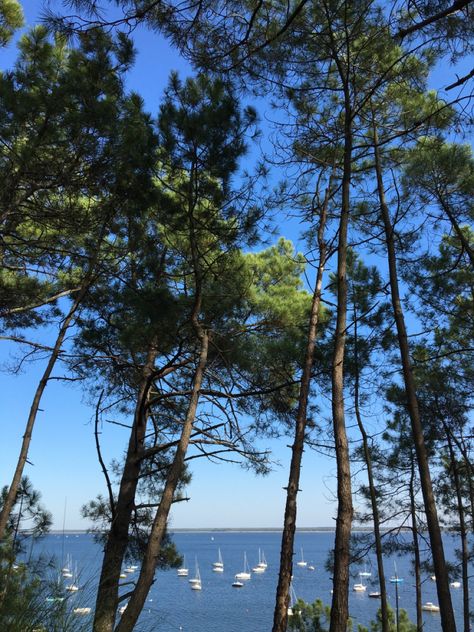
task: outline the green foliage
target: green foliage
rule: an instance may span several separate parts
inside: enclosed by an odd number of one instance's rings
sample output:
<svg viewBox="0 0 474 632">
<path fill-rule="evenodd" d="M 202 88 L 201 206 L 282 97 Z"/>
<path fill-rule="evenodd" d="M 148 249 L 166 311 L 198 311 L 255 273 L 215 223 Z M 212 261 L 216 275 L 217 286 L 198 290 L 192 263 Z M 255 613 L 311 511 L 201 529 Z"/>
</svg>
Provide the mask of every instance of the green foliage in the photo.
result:
<svg viewBox="0 0 474 632">
<path fill-rule="evenodd" d="M 388 605 L 388 616 L 389 632 L 416 632 L 417 626 L 409 618 L 407 613 L 404 609 L 400 609 L 398 615 L 398 625 L 397 622 L 394 610 Z M 381 632 L 382 628 L 382 616 L 381 609 L 378 609 L 376 619 L 375 621 L 371 621 L 369 628 L 358 624 L 358 632 Z"/>
<path fill-rule="evenodd" d="M 52 570 L 51 565 L 39 560 L 31 560 L 27 563 L 16 560 L 7 543 L 0 547 L 0 629 L 10 632 L 85 632 L 90 629 L 89 617 L 80 617 L 74 614 L 73 609 L 77 602 L 69 598 L 61 582 L 51 579 Z"/>
<path fill-rule="evenodd" d="M 68 47 L 62 37 L 52 38 L 44 27 L 36 27 L 20 39 L 18 59 L 12 72 L 0 76 L 0 134 L 4 140 L 0 149 L 0 170 L 4 184 L 0 193 L 0 222 L 2 233 L 2 276 L 0 280 L 0 294 L 3 300 L 0 315 L 8 328 L 36 325 L 55 315 L 57 295 L 77 288 L 104 243 L 114 217 L 126 207 L 142 204 L 149 190 L 150 170 L 155 158 L 154 153 L 155 139 L 140 100 L 123 92 L 123 75 L 133 59 L 133 52 L 128 41 L 122 37 L 114 39 L 98 30 L 82 37 L 77 48 Z"/>
<path fill-rule="evenodd" d="M 318 599 L 311 604 L 299 599 L 292 607 L 292 613 L 288 619 L 288 629 L 300 632 L 327 632 L 329 629 L 330 616 L 331 610 L 330 606 L 323 604 L 322 600 Z M 352 631 L 352 622 L 349 618 L 346 629 L 348 632 Z"/>
<path fill-rule="evenodd" d="M 0 0 L 0 47 L 6 46 L 11 39 L 15 31 L 16 30 L 23 26 L 24 20 L 23 11 L 20 3 L 16 0 Z"/>
<path fill-rule="evenodd" d="M 52 514 L 44 508 L 41 503 L 41 493 L 33 488 L 32 484 L 28 477 L 24 476 L 21 481 L 15 499 L 14 505 L 10 514 L 7 529 L 7 535 L 11 539 L 13 551 L 16 553 L 21 550 L 23 541 L 27 538 L 38 538 L 48 532 L 52 522 Z M 5 485 L 1 491 L 0 500 L 0 509 L 3 505 L 9 488 Z"/>
</svg>

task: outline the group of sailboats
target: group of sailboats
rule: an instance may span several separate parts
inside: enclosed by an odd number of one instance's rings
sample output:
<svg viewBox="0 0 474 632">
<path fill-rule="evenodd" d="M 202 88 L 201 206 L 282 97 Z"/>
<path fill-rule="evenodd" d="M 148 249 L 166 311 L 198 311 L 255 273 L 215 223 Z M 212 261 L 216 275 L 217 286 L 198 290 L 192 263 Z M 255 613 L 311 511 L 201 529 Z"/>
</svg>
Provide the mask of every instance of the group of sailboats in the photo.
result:
<svg viewBox="0 0 474 632">
<path fill-rule="evenodd" d="M 365 592 L 367 587 L 363 582 L 363 578 L 366 578 L 371 577 L 371 572 L 367 571 L 367 567 L 365 566 L 363 571 L 359 572 L 359 575 L 361 579 L 360 582 L 353 585 L 353 591 L 358 592 Z M 376 595 L 371 593 L 370 596 L 374 596 Z"/>
<path fill-rule="evenodd" d="M 252 572 L 259 574 L 264 573 L 268 565 L 266 561 L 264 551 L 259 548 L 258 559 L 258 564 L 250 570 L 250 569 L 246 553 L 244 553 L 244 557 L 243 570 L 234 576 L 234 581 L 232 584 L 233 587 L 243 587 L 244 583 L 242 582 L 249 580 Z M 189 580 L 190 585 L 192 590 L 202 590 L 202 583 L 198 563 L 196 557 L 195 570 L 195 576 Z M 224 573 L 224 564 L 220 548 L 218 550 L 217 561 L 213 562 L 212 567 L 213 572 Z M 183 563 L 181 567 L 177 569 L 177 575 L 180 577 L 187 577 L 189 574 L 189 570 L 186 564 L 186 559 L 183 555 Z"/>
</svg>

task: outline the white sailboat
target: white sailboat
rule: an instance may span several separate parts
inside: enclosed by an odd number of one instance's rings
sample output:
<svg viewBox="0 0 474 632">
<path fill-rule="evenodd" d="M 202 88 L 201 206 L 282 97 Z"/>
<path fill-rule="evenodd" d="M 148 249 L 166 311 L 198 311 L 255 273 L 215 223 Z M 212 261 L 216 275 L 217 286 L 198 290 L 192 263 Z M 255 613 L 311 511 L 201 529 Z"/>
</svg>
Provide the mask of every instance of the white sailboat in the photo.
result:
<svg viewBox="0 0 474 632">
<path fill-rule="evenodd" d="M 224 566 L 220 548 L 218 548 L 218 561 L 213 563 L 213 569 L 211 569 L 215 572 L 223 572 L 224 570 Z"/>
<path fill-rule="evenodd" d="M 65 566 L 62 569 L 62 576 L 69 579 L 73 577 L 72 568 L 72 559 L 70 555 L 68 553 L 66 560 Z"/>
<path fill-rule="evenodd" d="M 79 590 L 78 581 L 78 577 L 77 564 L 76 564 L 74 569 L 74 573 L 72 575 L 72 583 L 65 586 L 65 590 L 69 591 L 70 592 L 76 592 Z"/>
<path fill-rule="evenodd" d="M 252 568 L 252 572 L 259 574 L 264 573 L 267 567 L 267 564 L 264 556 L 264 552 L 263 554 L 260 548 L 258 550 L 258 556 L 259 560 L 258 564 L 254 567 Z"/>
<path fill-rule="evenodd" d="M 198 564 L 196 558 L 196 565 L 195 576 L 190 582 L 191 589 L 194 590 L 198 591 L 202 590 L 202 586 L 200 573 Z"/>
<path fill-rule="evenodd" d="M 367 571 L 367 567 L 368 566 L 364 565 L 364 571 L 359 572 L 359 576 L 362 577 L 371 577 L 371 572 Z"/>
<path fill-rule="evenodd" d="M 366 585 L 365 585 L 361 582 L 359 583 L 355 583 L 353 586 L 353 591 L 358 592 L 365 592 L 366 590 Z"/>
<path fill-rule="evenodd" d="M 183 556 L 183 562 L 182 566 L 178 569 L 177 570 L 177 575 L 181 577 L 187 577 L 189 573 L 189 570 L 186 565 L 186 558 L 187 557 Z"/>
<path fill-rule="evenodd" d="M 236 580 L 249 580 L 251 577 L 251 575 L 247 559 L 246 553 L 244 553 L 244 568 L 242 572 L 236 574 L 235 577 Z"/>
<path fill-rule="evenodd" d="M 301 560 L 296 563 L 297 566 L 301 567 L 305 567 L 307 566 L 307 562 L 304 559 L 303 547 L 301 547 Z"/>
<path fill-rule="evenodd" d="M 290 584 L 290 604 L 287 611 L 288 616 L 293 616 L 294 612 L 294 607 L 297 601 L 297 599 L 293 584 Z"/>
</svg>

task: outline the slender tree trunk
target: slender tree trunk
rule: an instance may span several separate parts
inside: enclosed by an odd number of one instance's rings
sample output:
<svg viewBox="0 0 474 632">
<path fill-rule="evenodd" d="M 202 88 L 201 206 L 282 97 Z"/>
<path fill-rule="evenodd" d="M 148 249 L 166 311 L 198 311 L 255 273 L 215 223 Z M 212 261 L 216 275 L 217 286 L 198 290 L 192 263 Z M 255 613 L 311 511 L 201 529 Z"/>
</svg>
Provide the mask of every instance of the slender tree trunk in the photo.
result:
<svg viewBox="0 0 474 632">
<path fill-rule="evenodd" d="M 0 514 L 0 541 L 4 539 L 7 523 L 14 504 L 27 459 L 32 437 L 34 427 L 43 394 L 54 367 L 61 353 L 61 349 L 66 335 L 73 321 L 75 314 L 90 286 L 91 280 L 88 274 L 86 278 L 79 290 L 69 311 L 62 323 L 55 343 L 46 367 L 36 389 L 30 409 L 17 463 L 10 487 Z"/>
<path fill-rule="evenodd" d="M 427 455 L 411 363 L 407 334 L 399 290 L 394 232 L 385 198 L 381 163 L 378 145 L 376 126 L 374 122 L 374 149 L 375 167 L 379 200 L 387 248 L 391 296 L 403 371 L 403 376 L 407 401 L 407 406 L 411 422 L 412 432 L 417 458 L 422 491 L 437 583 L 437 588 L 443 632 L 454 632 L 456 628 L 450 593 L 442 539 L 435 502 Z"/>
<path fill-rule="evenodd" d="M 354 350 L 355 372 L 354 401 L 355 413 L 357 422 L 362 438 L 364 457 L 366 465 L 371 506 L 373 518 L 375 546 L 381 598 L 381 612 L 382 632 L 389 632 L 389 622 L 387 596 L 386 586 L 383 562 L 382 540 L 380 528 L 380 518 L 373 472 L 372 461 L 368 439 L 362 419 L 360 411 L 359 384 L 360 379 L 359 374 L 358 349 L 357 318 L 356 309 L 354 307 Z"/>
<path fill-rule="evenodd" d="M 154 520 L 145 554 L 137 583 L 129 600 L 127 607 L 116 628 L 116 632 L 132 632 L 143 607 L 150 588 L 153 582 L 154 576 L 163 538 L 166 530 L 167 520 L 177 486 L 181 476 L 197 409 L 202 381 L 207 363 L 208 351 L 208 333 L 204 330 L 200 336 L 201 346 L 199 362 L 195 373 L 190 401 L 179 441 L 174 458 L 167 475 L 166 482 Z"/>
<path fill-rule="evenodd" d="M 105 548 L 97 595 L 95 613 L 93 625 L 93 632 L 113 632 L 118 602 L 118 592 L 121 568 L 128 543 L 129 528 L 141 466 L 140 455 L 144 445 L 147 423 L 147 402 L 155 371 L 154 364 L 159 351 L 155 340 L 149 346 L 146 360 L 142 370 L 142 375 L 126 457 L 117 500 L 115 507 L 115 517 L 111 525 Z"/>
<path fill-rule="evenodd" d="M 337 489 L 338 507 L 337 511 L 334 556 L 333 596 L 331 609 L 330 632 L 346 632 L 349 615 L 348 600 L 350 556 L 350 539 L 353 514 L 349 449 L 345 423 L 344 396 L 344 364 L 347 310 L 347 280 L 346 276 L 347 260 L 347 238 L 349 217 L 352 156 L 352 114 L 349 91 L 346 84 L 345 91 L 344 156 L 342 186 L 342 199 L 339 229 L 337 268 L 337 311 L 335 337 L 332 364 L 332 411 L 337 470 Z"/>
<path fill-rule="evenodd" d="M 327 248 L 324 237 L 331 186 L 330 178 L 321 213 L 318 231 L 319 261 L 315 288 L 313 293 L 307 342 L 299 393 L 295 430 L 286 499 L 286 503 L 280 555 L 280 565 L 272 632 L 285 632 L 287 628 L 289 597 L 293 560 L 294 537 L 296 525 L 297 503 L 302 457 L 304 448 L 307 409 L 316 340 L 318 328 L 323 276 L 327 253 Z"/>
<path fill-rule="evenodd" d="M 470 609 L 469 586 L 469 571 L 468 567 L 469 555 L 469 546 L 467 528 L 465 518 L 465 513 L 461 488 L 461 478 L 459 472 L 458 462 L 454 450 L 451 432 L 444 422 L 444 425 L 450 457 L 455 489 L 459 520 L 459 528 L 461 543 L 461 559 L 462 571 L 463 593 L 463 614 L 464 632 L 470 632 Z"/>
<path fill-rule="evenodd" d="M 415 590 L 416 596 L 416 620 L 417 630 L 421 632 L 423 628 L 422 609 L 421 576 L 421 561 L 419 545 L 418 531 L 418 527 L 416 515 L 415 490 L 414 488 L 415 478 L 415 468 L 414 455 L 412 455 L 411 462 L 411 469 L 409 487 L 411 520 L 412 524 L 412 535 L 414 551 Z"/>
</svg>

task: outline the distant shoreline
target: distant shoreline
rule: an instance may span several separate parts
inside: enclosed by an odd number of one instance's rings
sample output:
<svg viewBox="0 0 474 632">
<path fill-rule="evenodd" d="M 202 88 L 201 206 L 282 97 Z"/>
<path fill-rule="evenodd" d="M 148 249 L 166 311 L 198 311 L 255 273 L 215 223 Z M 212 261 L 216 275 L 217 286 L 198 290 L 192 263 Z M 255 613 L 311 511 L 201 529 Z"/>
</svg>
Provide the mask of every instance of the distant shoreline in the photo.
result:
<svg viewBox="0 0 474 632">
<path fill-rule="evenodd" d="M 281 533 L 283 528 L 271 527 L 239 527 L 235 528 L 221 527 L 212 527 L 198 528 L 170 528 L 168 533 L 220 533 L 224 532 L 239 533 L 249 533 L 254 532 L 259 533 L 263 532 L 274 533 Z M 314 532 L 335 533 L 335 527 L 300 527 L 295 530 L 300 533 L 307 532 Z M 58 535 L 75 535 L 88 533 L 87 529 L 67 529 L 65 530 L 51 530 L 49 534 Z M 358 527 L 353 529 L 353 532 L 371 532 L 373 529 L 369 527 Z"/>
</svg>

